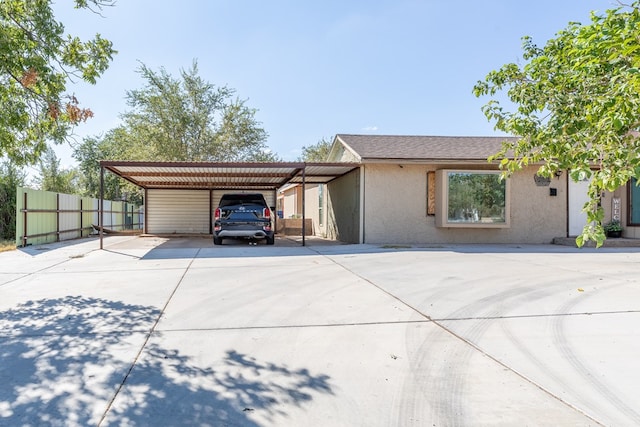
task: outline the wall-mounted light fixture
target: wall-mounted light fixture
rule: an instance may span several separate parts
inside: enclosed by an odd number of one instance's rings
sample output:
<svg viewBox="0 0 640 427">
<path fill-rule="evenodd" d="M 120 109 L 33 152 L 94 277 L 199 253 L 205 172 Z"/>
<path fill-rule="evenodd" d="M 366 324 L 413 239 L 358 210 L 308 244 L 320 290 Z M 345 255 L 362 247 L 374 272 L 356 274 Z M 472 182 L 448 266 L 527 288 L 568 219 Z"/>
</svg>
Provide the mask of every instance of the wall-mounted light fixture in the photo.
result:
<svg viewBox="0 0 640 427">
<path fill-rule="evenodd" d="M 554 172 L 554 176 L 558 179 L 562 176 L 563 171 L 562 170 L 558 170 Z"/>
</svg>

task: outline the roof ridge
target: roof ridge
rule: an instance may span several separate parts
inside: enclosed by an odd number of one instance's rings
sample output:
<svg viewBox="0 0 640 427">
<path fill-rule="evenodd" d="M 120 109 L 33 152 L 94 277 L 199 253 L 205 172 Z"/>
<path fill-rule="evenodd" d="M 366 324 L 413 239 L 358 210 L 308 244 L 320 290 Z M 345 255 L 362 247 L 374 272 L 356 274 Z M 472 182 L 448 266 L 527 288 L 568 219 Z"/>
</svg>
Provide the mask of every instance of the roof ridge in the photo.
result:
<svg viewBox="0 0 640 427">
<path fill-rule="evenodd" d="M 365 134 L 343 133 L 339 133 L 335 136 L 345 136 L 368 137 L 379 137 L 402 138 L 468 138 L 518 138 L 514 136 L 505 135 L 499 136 L 501 135 L 428 135 L 406 134 Z"/>
</svg>

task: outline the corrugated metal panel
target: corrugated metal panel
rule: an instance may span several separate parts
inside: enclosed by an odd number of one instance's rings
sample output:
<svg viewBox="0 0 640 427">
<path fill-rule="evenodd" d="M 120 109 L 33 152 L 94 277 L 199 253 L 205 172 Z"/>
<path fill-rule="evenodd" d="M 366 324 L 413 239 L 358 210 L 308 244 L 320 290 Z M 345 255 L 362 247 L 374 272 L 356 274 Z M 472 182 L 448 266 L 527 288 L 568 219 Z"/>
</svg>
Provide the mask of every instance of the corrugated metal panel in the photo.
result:
<svg viewBox="0 0 640 427">
<path fill-rule="evenodd" d="M 82 204 L 82 208 L 86 211 L 82 214 L 82 227 L 89 227 L 94 224 L 97 225 L 98 223 L 98 214 L 97 212 L 99 200 L 89 197 L 81 197 Z M 95 230 L 89 229 L 83 230 L 82 235 L 85 237 L 91 234 Z M 96 212 L 89 212 L 92 210 L 96 210 Z"/>
<path fill-rule="evenodd" d="M 30 210 L 37 209 L 49 210 L 56 208 L 56 193 L 51 192 L 47 192 L 25 188 L 18 188 L 17 199 L 17 215 L 16 244 L 21 246 L 24 233 L 24 214 L 20 211 L 25 208 L 24 202 L 26 193 L 26 209 Z M 55 231 L 57 226 L 55 213 L 39 212 L 32 212 L 28 214 L 26 236 L 42 234 Z M 54 234 L 31 238 L 28 240 L 28 244 L 39 244 L 55 242 L 58 237 Z"/>
<path fill-rule="evenodd" d="M 61 212 L 59 215 L 59 230 L 75 230 L 77 231 L 61 232 L 59 236 L 60 240 L 67 240 L 80 237 L 79 226 L 80 212 Z M 73 210 L 80 211 L 80 206 L 79 197 L 74 195 L 60 194 L 59 197 L 59 210 Z"/>
<path fill-rule="evenodd" d="M 23 236 L 27 236 L 27 244 L 35 245 L 87 236 L 93 232 L 92 224 L 98 225 L 99 221 L 98 211 L 99 205 L 99 200 L 94 198 L 50 192 L 18 187 L 16 201 L 16 245 L 23 246 Z M 104 217 L 105 227 L 120 230 L 125 223 L 124 201 L 112 202 L 105 200 L 104 205 L 105 213 Z M 137 228 L 140 228 L 141 221 L 137 218 Z M 25 197 L 27 213 L 23 212 L 25 205 Z M 25 232 L 25 216 L 27 227 Z"/>
<path fill-rule="evenodd" d="M 157 234 L 188 233 L 209 233 L 210 228 L 209 224 L 210 218 L 209 191 L 205 190 L 148 190 L 145 207 L 148 233 Z"/>
<path fill-rule="evenodd" d="M 213 199 L 212 204 L 214 208 L 218 206 L 221 198 L 223 194 L 230 193 L 250 193 L 255 194 L 259 193 L 263 195 L 269 207 L 276 207 L 276 193 L 270 190 L 266 191 L 254 190 L 255 191 L 248 190 L 242 191 L 244 190 L 233 189 L 228 190 L 217 190 L 213 191 Z"/>
<path fill-rule="evenodd" d="M 306 183 L 326 183 L 358 167 L 358 164 L 330 163 L 237 163 L 159 162 L 127 162 L 101 161 L 102 165 L 106 166 L 108 170 L 147 189 L 232 189 L 243 188 L 248 191 L 252 188 L 276 189 L 284 185 L 288 182 L 302 182 L 302 173 L 306 169 Z"/>
<path fill-rule="evenodd" d="M 100 203 L 99 199 L 92 199 L 92 210 L 94 211 L 91 216 L 91 224 L 94 225 L 98 225 L 99 223 L 99 212 Z"/>
<path fill-rule="evenodd" d="M 108 200 L 104 200 L 103 203 L 103 211 L 104 209 L 103 217 L 103 221 L 102 226 L 106 228 L 113 229 L 113 225 L 114 223 L 111 211 L 112 209 L 112 202 Z"/>
</svg>

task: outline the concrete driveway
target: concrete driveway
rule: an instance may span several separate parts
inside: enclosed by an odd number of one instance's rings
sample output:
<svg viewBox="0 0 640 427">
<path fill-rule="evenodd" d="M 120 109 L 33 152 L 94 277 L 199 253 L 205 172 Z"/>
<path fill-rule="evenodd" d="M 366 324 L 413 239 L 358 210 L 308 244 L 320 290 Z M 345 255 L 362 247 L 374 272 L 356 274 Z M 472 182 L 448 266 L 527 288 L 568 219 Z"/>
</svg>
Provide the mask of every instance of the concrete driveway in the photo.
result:
<svg viewBox="0 0 640 427">
<path fill-rule="evenodd" d="M 36 247 L 0 254 L 0 425 L 15 426 L 456 426 L 591 426 L 600 425 L 625 426 L 640 425 L 640 248 L 579 249 L 563 246 L 455 246 L 409 247 L 390 245 L 297 245 L 278 240 L 275 246 L 236 244 L 214 247 L 208 239 L 171 239 L 113 236 L 105 238 L 103 251 L 95 239 Z"/>
</svg>

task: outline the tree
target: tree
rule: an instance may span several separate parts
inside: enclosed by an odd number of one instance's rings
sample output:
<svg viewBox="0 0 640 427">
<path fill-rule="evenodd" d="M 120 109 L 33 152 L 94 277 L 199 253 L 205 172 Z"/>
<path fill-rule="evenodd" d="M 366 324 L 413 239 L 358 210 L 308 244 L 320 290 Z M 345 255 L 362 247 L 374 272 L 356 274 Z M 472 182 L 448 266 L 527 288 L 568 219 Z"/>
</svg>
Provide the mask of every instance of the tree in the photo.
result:
<svg viewBox="0 0 640 427">
<path fill-rule="evenodd" d="M 17 187 L 21 187 L 25 185 L 26 174 L 20 168 L 9 162 L 0 163 L 0 239 L 9 240 L 15 240 L 16 236 L 16 205 Z"/>
<path fill-rule="evenodd" d="M 529 164 L 541 164 L 539 174 L 549 177 L 559 170 L 569 170 L 571 179 L 576 180 L 591 178 L 588 194 L 590 201 L 583 207 L 587 214 L 587 223 L 576 241 L 579 246 L 592 239 L 599 247 L 605 239 L 602 223 L 604 216 L 599 200 L 603 191 L 612 191 L 624 185 L 633 177 L 640 178 L 640 139 L 637 132 L 640 124 L 640 3 L 636 1 L 629 5 L 608 10 L 603 14 L 592 13 L 590 24 L 571 23 L 541 48 L 535 45 L 530 37 L 523 37 L 524 65 L 507 64 L 489 74 L 475 85 L 473 94 L 492 98 L 483 108 L 485 115 L 500 130 L 519 137 L 514 141 L 505 141 L 500 152 L 489 160 L 500 160 L 500 166 L 506 176 Z M 505 94 L 515 111 L 508 111 L 497 99 Z"/>
<path fill-rule="evenodd" d="M 81 187 L 85 189 L 84 196 L 99 197 L 100 160 L 173 161 L 245 161 L 266 162 L 278 160 L 278 156 L 270 152 L 266 144 L 267 133 L 255 118 L 256 110 L 247 107 L 245 101 L 233 98 L 235 90 L 225 87 L 217 87 L 198 76 L 197 62 L 193 62 L 191 69 L 181 71 L 181 79 L 176 79 L 163 68 L 156 72 L 143 65 L 138 70 L 147 82 L 142 89 L 128 91 L 127 100 L 130 110 L 122 114 L 123 124 L 107 132 L 104 136 L 85 139 L 74 151 L 74 157 L 79 163 Z M 126 191 L 130 201 L 141 202 L 142 193 L 130 183 L 122 183 L 116 177 L 106 174 L 104 186 L 105 198 L 118 199 Z"/>
<path fill-rule="evenodd" d="M 60 161 L 52 148 L 48 147 L 39 163 L 39 176 L 34 180 L 41 190 L 69 194 L 75 194 L 78 190 L 78 173 L 75 169 L 63 170 L 60 166 Z"/>
<path fill-rule="evenodd" d="M 181 79 L 174 78 L 163 68 L 156 72 L 143 65 L 138 70 L 147 82 L 143 89 L 128 91 L 127 96 L 128 105 L 133 109 L 123 114 L 126 129 L 131 139 L 147 148 L 147 160 L 188 161 L 254 161 L 275 158 L 270 155 L 265 142 L 268 135 L 255 118 L 256 110 L 247 107 L 244 100 L 232 99 L 235 90 L 226 87 L 217 87 L 201 78 L 198 74 L 197 62 L 195 60 L 189 70 L 181 70 Z"/>
<path fill-rule="evenodd" d="M 65 141 L 72 131 L 73 126 L 90 118 L 93 114 L 89 108 L 80 108 L 80 102 L 74 95 L 67 92 L 67 84 L 80 79 L 93 85 L 99 76 L 106 70 L 115 52 L 111 42 L 96 35 L 92 40 L 84 41 L 77 37 L 64 34 L 64 25 L 54 19 L 50 0 L 1 0 L 0 5 L 0 156 L 5 156 L 17 164 L 31 164 L 37 161 L 41 153 L 46 150 L 48 140 L 58 144 Z M 80 9 L 98 9 L 113 4 L 115 0 L 75 0 L 75 8 Z"/>
<path fill-rule="evenodd" d="M 328 156 L 331 149 L 332 143 L 330 139 L 322 138 L 315 144 L 307 146 L 302 146 L 302 154 L 298 159 L 299 161 L 314 162 L 323 162 L 327 161 Z"/>
<path fill-rule="evenodd" d="M 100 160 L 145 160 L 148 153 L 142 144 L 132 143 L 131 137 L 125 128 L 121 126 L 111 130 L 102 138 L 91 137 L 85 138 L 82 144 L 76 147 L 73 156 L 78 161 L 79 183 L 79 193 L 84 196 L 95 197 L 100 197 Z M 132 184 L 121 180 L 116 175 L 105 173 L 103 186 L 104 198 L 108 200 L 119 200 L 126 192 L 128 201 L 138 204 L 142 203 L 143 199 L 141 190 Z M 134 148 L 140 148 L 139 152 L 135 152 Z"/>
<path fill-rule="evenodd" d="M 222 108 L 222 120 L 215 134 L 213 147 L 216 151 L 212 158 L 218 161 L 251 161 L 266 162 L 277 161 L 278 157 L 266 147 L 265 142 L 268 135 L 255 119 L 255 114 L 257 110 L 246 107 L 244 101 L 237 99 Z"/>
</svg>

